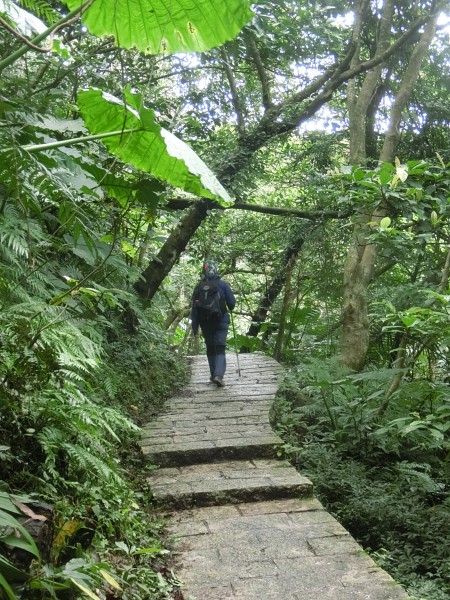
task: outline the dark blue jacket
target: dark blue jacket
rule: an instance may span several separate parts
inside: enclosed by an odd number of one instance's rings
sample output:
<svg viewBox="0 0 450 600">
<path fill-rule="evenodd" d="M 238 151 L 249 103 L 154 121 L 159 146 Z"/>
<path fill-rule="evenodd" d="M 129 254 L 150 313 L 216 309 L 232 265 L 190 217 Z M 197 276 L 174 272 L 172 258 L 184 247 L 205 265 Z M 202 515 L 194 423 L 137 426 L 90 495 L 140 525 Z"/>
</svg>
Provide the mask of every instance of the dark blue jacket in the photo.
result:
<svg viewBox="0 0 450 600">
<path fill-rule="evenodd" d="M 221 296 L 225 299 L 226 305 L 230 312 L 234 309 L 236 302 L 234 295 L 229 285 L 225 281 L 221 280 L 218 275 L 214 275 L 209 279 L 218 280 L 220 281 L 218 283 Z M 198 316 L 198 312 L 196 307 L 194 303 L 195 297 L 194 299 L 195 293 L 193 294 L 192 303 L 191 315 L 192 323 L 192 329 L 195 336 L 198 330 L 199 325 Z"/>
</svg>

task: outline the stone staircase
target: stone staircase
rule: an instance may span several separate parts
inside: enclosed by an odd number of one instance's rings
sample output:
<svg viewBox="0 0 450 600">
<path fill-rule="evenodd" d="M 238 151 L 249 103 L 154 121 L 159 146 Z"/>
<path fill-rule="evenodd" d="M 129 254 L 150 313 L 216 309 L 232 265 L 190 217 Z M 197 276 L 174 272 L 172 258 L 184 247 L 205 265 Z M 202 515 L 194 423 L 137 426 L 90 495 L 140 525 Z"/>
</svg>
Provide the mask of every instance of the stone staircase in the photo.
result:
<svg viewBox="0 0 450 600">
<path fill-rule="evenodd" d="M 283 442 L 270 428 L 268 414 L 276 392 L 281 368 L 275 361 L 261 354 L 239 355 L 239 370 L 236 355 L 227 355 L 226 387 L 220 388 L 210 383 L 206 357 L 192 357 L 192 377 L 182 396 L 171 399 L 162 415 L 144 428 L 141 445 L 143 452 L 151 463 L 160 466 L 149 478 L 152 492 L 161 509 L 169 512 L 170 530 L 177 540 L 177 574 L 184 583 L 184 599 L 189 600 L 328 600 L 394 600 L 408 598 L 404 590 L 371 560 L 342 526 L 328 514 L 314 497 L 312 483 L 296 471 L 288 462 L 277 459 L 277 449 Z"/>
</svg>

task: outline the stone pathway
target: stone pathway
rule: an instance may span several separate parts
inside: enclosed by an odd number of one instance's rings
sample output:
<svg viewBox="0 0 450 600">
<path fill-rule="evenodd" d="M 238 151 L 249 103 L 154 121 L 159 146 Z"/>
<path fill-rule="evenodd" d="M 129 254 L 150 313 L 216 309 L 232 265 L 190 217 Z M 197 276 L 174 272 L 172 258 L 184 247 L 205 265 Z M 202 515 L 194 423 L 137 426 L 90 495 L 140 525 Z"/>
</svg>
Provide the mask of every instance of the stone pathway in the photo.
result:
<svg viewBox="0 0 450 600">
<path fill-rule="evenodd" d="M 268 415 L 276 390 L 281 367 L 273 360 L 261 354 L 239 355 L 240 375 L 235 354 L 227 356 L 226 388 L 219 388 L 208 382 L 209 373 L 205 356 L 192 357 L 192 377 L 182 396 L 171 399 L 162 415 L 143 429 L 142 450 L 150 462 L 161 467 L 153 473 L 149 480 L 154 497 L 170 517 L 170 530 L 177 539 L 177 576 L 184 582 L 183 591 L 186 600 L 386 600 L 408 599 L 407 594 L 386 572 L 376 566 L 344 528 L 332 517 L 312 495 L 312 483 L 285 461 L 277 459 L 277 447 L 283 443 L 270 428 Z"/>
</svg>

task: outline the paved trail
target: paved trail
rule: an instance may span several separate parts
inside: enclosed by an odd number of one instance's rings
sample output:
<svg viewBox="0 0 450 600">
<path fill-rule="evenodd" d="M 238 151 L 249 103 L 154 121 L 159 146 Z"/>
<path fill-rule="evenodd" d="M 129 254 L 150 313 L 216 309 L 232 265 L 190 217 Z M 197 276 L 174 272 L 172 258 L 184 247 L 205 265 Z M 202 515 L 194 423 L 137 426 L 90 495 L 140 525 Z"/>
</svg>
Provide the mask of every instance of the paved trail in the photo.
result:
<svg viewBox="0 0 450 600">
<path fill-rule="evenodd" d="M 209 373 L 205 356 L 192 357 L 192 378 L 182 395 L 169 401 L 163 414 L 143 429 L 142 449 L 150 462 L 161 466 L 149 479 L 156 500 L 170 513 L 170 529 L 179 540 L 176 546 L 179 566 L 177 574 L 184 583 L 183 592 L 186 600 L 393 600 L 409 598 L 385 571 L 377 567 L 345 529 L 332 517 L 312 495 L 312 483 L 285 461 L 276 459 L 276 448 L 283 442 L 270 428 L 268 414 L 274 397 L 281 368 L 274 360 L 259 354 L 239 355 L 241 374 L 238 378 L 236 356 L 227 355 L 226 387 L 219 388 L 208 382 Z"/>
</svg>

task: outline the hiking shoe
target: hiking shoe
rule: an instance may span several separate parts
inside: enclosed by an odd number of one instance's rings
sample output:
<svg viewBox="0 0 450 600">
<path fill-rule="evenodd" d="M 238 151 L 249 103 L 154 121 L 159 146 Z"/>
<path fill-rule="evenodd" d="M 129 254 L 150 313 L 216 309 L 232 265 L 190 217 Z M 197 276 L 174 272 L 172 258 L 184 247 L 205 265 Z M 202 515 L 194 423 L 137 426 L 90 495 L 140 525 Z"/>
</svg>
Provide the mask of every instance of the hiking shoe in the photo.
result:
<svg viewBox="0 0 450 600">
<path fill-rule="evenodd" d="M 218 387 L 222 387 L 226 384 L 223 382 L 223 378 L 220 376 L 216 376 L 213 378 L 213 382 L 217 384 Z"/>
<path fill-rule="evenodd" d="M 210 376 L 209 381 L 212 383 L 214 383 L 214 377 L 212 376 Z"/>
</svg>

